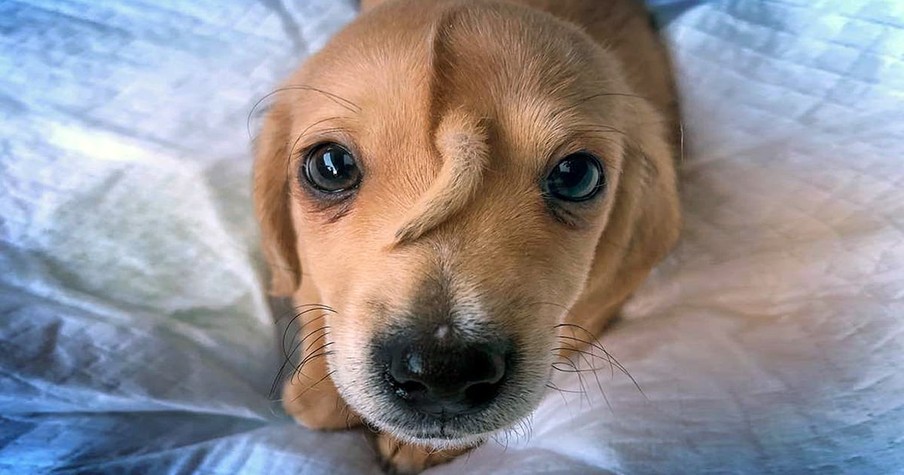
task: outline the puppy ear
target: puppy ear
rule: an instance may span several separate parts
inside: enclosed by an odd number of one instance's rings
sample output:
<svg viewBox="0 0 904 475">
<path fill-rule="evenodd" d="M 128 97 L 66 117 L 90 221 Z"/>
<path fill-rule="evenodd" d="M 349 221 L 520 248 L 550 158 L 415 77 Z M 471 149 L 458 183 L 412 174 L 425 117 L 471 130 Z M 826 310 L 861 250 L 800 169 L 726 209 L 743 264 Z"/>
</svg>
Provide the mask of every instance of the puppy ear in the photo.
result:
<svg viewBox="0 0 904 475">
<path fill-rule="evenodd" d="M 677 241 L 681 226 L 680 200 L 677 187 L 676 153 L 675 148 L 656 127 L 640 125 L 634 139 L 627 144 L 626 153 L 624 183 L 620 187 L 621 195 L 619 199 L 627 202 L 629 221 L 634 222 L 620 242 L 627 246 L 622 272 L 641 273 L 640 279 L 645 278 L 651 268 L 667 255 Z"/>
<path fill-rule="evenodd" d="M 270 293 L 279 296 L 288 296 L 293 294 L 300 284 L 301 268 L 296 247 L 296 235 L 291 216 L 289 179 L 287 167 L 291 145 L 289 134 L 291 121 L 287 108 L 278 100 L 266 116 L 263 127 L 256 143 L 253 195 L 256 215 L 260 225 L 262 237 L 262 245 L 271 276 Z"/>
<path fill-rule="evenodd" d="M 595 333 L 601 331 L 606 322 L 621 306 L 647 276 L 652 268 L 671 250 L 677 240 L 681 226 L 680 205 L 676 180 L 675 148 L 666 139 L 662 129 L 655 125 L 639 124 L 629 129 L 619 186 L 614 197 L 615 203 L 608 223 L 598 243 L 591 273 L 583 294 L 575 306 L 576 314 L 588 319 L 580 323 Z"/>
</svg>

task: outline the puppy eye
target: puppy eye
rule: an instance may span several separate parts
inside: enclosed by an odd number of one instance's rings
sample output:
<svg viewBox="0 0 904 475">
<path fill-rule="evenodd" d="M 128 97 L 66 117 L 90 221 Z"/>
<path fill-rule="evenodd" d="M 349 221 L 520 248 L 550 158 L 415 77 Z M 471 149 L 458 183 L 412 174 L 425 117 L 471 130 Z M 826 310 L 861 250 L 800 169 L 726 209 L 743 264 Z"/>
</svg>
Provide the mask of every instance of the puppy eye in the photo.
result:
<svg viewBox="0 0 904 475">
<path fill-rule="evenodd" d="M 576 202 L 589 200 L 598 194 L 605 185 L 605 177 L 602 166 L 595 156 L 586 152 L 579 152 L 567 156 L 558 162 L 546 178 L 547 191 L 554 197 L 561 200 Z"/>
<path fill-rule="evenodd" d="M 304 180 L 317 190 L 326 193 L 338 193 L 350 190 L 358 186 L 361 180 L 361 172 L 352 153 L 342 146 L 334 143 L 326 143 L 317 146 L 309 153 L 302 167 Z"/>
</svg>

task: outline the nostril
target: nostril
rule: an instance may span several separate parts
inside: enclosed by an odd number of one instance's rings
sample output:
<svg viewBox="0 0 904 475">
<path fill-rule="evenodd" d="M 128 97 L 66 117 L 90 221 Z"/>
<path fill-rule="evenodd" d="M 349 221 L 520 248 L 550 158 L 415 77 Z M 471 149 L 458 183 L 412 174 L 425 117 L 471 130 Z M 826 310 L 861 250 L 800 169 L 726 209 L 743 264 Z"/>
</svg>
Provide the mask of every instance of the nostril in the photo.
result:
<svg viewBox="0 0 904 475">
<path fill-rule="evenodd" d="M 485 359 L 482 364 L 484 367 L 484 372 L 483 379 L 474 379 L 473 384 L 487 383 L 493 385 L 497 383 L 504 377 L 506 370 L 506 356 L 501 352 L 488 352 L 484 354 Z"/>
</svg>

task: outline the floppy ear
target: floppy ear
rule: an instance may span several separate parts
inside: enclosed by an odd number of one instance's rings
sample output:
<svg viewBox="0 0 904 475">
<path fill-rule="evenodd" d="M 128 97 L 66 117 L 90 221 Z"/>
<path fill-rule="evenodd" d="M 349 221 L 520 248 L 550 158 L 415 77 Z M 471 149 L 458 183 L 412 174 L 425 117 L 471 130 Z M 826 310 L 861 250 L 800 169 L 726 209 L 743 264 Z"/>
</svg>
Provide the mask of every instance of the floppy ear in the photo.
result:
<svg viewBox="0 0 904 475">
<path fill-rule="evenodd" d="M 291 144 L 289 137 L 291 120 L 287 108 L 277 100 L 272 109 L 267 113 L 262 130 L 257 139 L 254 170 L 253 189 L 256 215 L 261 229 L 263 250 L 271 275 L 270 291 L 274 296 L 291 296 L 300 284 L 301 268 L 296 247 L 296 235 L 291 216 L 289 182 L 287 166 Z"/>
<path fill-rule="evenodd" d="M 660 260 L 666 256 L 677 240 L 681 225 L 680 205 L 676 180 L 675 148 L 668 141 L 659 125 L 637 124 L 629 130 L 620 182 L 614 198 L 615 202 L 609 221 L 598 243 L 591 272 L 583 293 L 573 308 L 575 316 L 583 320 L 577 323 L 597 334 Z M 649 117 L 654 114 L 642 114 Z"/>
<path fill-rule="evenodd" d="M 643 279 L 656 264 L 667 255 L 677 241 L 682 223 L 677 183 L 677 165 L 675 148 L 657 128 L 639 125 L 635 138 L 627 144 L 625 165 L 626 173 L 624 179 L 630 180 L 629 187 L 621 185 L 619 199 L 625 202 L 627 221 L 633 223 L 627 229 L 620 243 L 627 247 L 620 269 L 624 275 L 640 273 L 638 280 Z"/>
</svg>

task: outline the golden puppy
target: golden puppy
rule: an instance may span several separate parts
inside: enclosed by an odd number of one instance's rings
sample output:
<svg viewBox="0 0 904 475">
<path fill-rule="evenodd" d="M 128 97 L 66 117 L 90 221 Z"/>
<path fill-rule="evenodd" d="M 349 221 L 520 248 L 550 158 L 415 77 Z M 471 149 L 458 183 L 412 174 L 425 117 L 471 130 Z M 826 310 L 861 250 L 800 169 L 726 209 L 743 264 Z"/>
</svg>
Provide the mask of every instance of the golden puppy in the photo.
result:
<svg viewBox="0 0 904 475">
<path fill-rule="evenodd" d="M 284 407 L 304 426 L 320 429 L 346 428 L 364 421 L 379 429 L 378 446 L 385 462 L 398 471 L 414 472 L 447 459 L 526 418 L 542 398 L 562 342 L 557 336 L 563 328 L 581 328 L 596 335 L 677 238 L 680 220 L 675 171 L 676 107 L 667 59 L 642 7 L 629 0 L 405 0 L 364 3 L 365 12 L 301 67 L 279 91 L 258 139 L 254 193 L 275 295 L 292 295 L 302 315 L 303 368 L 283 387 Z"/>
</svg>

